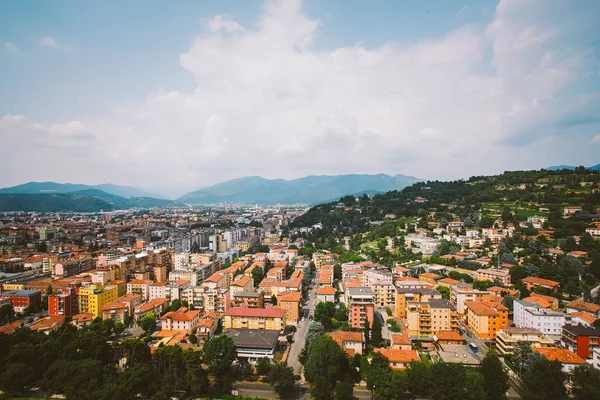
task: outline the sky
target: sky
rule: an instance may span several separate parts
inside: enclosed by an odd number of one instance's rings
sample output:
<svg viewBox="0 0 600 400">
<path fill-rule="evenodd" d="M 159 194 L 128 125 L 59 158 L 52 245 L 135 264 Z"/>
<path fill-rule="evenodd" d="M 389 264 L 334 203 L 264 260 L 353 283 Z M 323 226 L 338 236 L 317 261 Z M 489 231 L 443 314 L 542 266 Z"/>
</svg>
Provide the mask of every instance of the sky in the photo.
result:
<svg viewBox="0 0 600 400">
<path fill-rule="evenodd" d="M 521 169 L 537 169 L 557 164 L 592 165 L 600 162 L 600 0 L 483 0 L 473 1 L 435 0 L 408 1 L 400 0 L 259 0 L 153 1 L 51 1 L 11 0 L 0 3 L 0 188 L 35 180 L 93 184 L 110 183 L 143 187 L 173 196 L 219 182 L 250 175 L 290 179 L 311 175 L 358 173 L 406 174 L 422 178 L 447 180 Z"/>
</svg>

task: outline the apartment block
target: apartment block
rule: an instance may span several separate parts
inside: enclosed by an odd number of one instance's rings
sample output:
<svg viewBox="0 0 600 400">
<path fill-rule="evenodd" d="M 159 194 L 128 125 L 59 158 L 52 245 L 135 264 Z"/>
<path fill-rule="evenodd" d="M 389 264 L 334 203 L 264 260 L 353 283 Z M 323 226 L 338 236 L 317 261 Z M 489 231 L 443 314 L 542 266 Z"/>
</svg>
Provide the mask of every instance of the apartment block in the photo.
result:
<svg viewBox="0 0 600 400">
<path fill-rule="evenodd" d="M 426 302 L 409 302 L 407 306 L 407 312 L 408 328 L 410 336 L 427 337 L 432 337 L 438 332 L 458 329 L 458 315 L 455 308 L 448 300 L 442 299 L 430 299 Z"/>
<path fill-rule="evenodd" d="M 501 329 L 508 327 L 509 323 L 508 318 L 508 308 L 499 303 L 489 302 L 471 302 L 469 301 L 465 303 L 466 309 L 466 323 L 469 329 L 477 338 L 484 339 L 495 339 L 497 332 Z"/>
<path fill-rule="evenodd" d="M 374 318 L 374 299 L 375 295 L 371 289 L 366 287 L 354 287 L 347 290 L 350 313 L 350 323 L 352 328 L 364 328 L 366 319 L 368 320 L 370 325 L 372 325 Z"/>
<path fill-rule="evenodd" d="M 117 299 L 118 295 L 118 291 L 116 286 L 104 286 L 97 284 L 93 284 L 88 287 L 79 289 L 79 313 L 91 313 L 95 318 L 102 317 L 102 309 L 103 305 L 108 303 Z"/>
<path fill-rule="evenodd" d="M 224 315 L 223 327 L 226 329 L 232 328 L 237 329 L 252 329 L 275 330 L 282 331 L 285 327 L 285 322 L 286 318 L 285 314 L 285 310 L 276 307 L 272 307 L 261 309 L 257 308 L 235 307 L 227 310 Z"/>
</svg>

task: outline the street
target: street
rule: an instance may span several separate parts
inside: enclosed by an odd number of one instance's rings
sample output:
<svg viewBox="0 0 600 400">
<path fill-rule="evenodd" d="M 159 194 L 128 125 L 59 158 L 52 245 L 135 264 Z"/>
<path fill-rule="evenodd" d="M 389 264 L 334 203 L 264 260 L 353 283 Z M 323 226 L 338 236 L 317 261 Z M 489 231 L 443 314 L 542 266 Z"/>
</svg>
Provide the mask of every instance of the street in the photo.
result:
<svg viewBox="0 0 600 400">
<path fill-rule="evenodd" d="M 375 313 L 376 317 L 380 319 L 381 324 L 382 328 L 382 338 L 387 341 L 391 340 L 390 339 L 390 332 L 387 325 L 387 320 L 388 316 L 387 311 L 385 307 L 377 307 L 375 311 Z"/>
<path fill-rule="evenodd" d="M 298 357 L 304 345 L 307 329 L 310 321 L 309 317 L 313 314 L 316 300 L 316 287 L 312 286 L 309 291 L 309 300 L 307 305 L 302 310 L 304 317 L 304 321 L 300 320 L 297 326 L 297 330 L 294 336 L 294 341 L 291 345 L 287 361 L 288 365 L 293 368 L 296 375 L 302 375 L 302 365 L 299 361 Z"/>
</svg>

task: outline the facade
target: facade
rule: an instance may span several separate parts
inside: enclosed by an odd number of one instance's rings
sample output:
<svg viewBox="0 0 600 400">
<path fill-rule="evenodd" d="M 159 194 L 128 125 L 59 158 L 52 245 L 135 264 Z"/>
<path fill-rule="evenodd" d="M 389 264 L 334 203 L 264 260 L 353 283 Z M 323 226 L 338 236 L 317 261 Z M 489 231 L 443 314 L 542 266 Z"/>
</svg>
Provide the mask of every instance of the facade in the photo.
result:
<svg viewBox="0 0 600 400">
<path fill-rule="evenodd" d="M 561 335 L 563 327 L 570 316 L 560 312 L 544 309 L 535 304 L 526 302 L 521 300 L 514 300 L 513 311 L 513 317 L 515 326 L 521 328 L 534 328 L 539 330 L 546 335 Z"/>
<path fill-rule="evenodd" d="M 284 310 L 285 310 L 286 320 L 286 325 L 289 324 L 296 325 L 300 318 L 300 310 L 301 292 L 289 292 L 281 295 L 278 300 L 278 306 Z"/>
<path fill-rule="evenodd" d="M 408 328 L 410 336 L 427 337 L 432 337 L 441 331 L 458 330 L 458 315 L 455 308 L 448 300 L 442 299 L 430 299 L 426 302 L 409 302 L 407 312 Z"/>
<path fill-rule="evenodd" d="M 379 348 L 375 348 L 373 352 L 379 353 L 389 359 L 390 368 L 398 370 L 406 369 L 408 365 L 412 362 L 419 362 L 420 358 L 416 350 L 411 350 L 391 349 Z"/>
<path fill-rule="evenodd" d="M 556 291 L 560 285 L 560 283 L 555 281 L 534 277 L 523 278 L 522 281 L 526 286 L 529 291 L 536 287 L 540 287 L 548 289 L 552 291 Z"/>
<path fill-rule="evenodd" d="M 356 332 L 336 331 L 325 333 L 329 336 L 347 353 L 351 356 L 358 354 L 363 355 L 364 337 L 363 332 Z"/>
<path fill-rule="evenodd" d="M 474 333 L 477 338 L 482 339 L 495 339 L 497 332 L 502 329 L 508 327 L 509 323 L 508 318 L 508 308 L 499 303 L 485 302 L 466 302 L 465 304 L 467 312 L 466 315 L 466 322 L 470 331 Z"/>
<path fill-rule="evenodd" d="M 563 328 L 561 338 L 561 346 L 566 348 L 575 353 L 582 358 L 587 359 L 592 358 L 594 349 L 599 348 L 600 346 L 600 328 L 571 325 L 565 325 Z"/>
<path fill-rule="evenodd" d="M 125 319 L 129 315 L 129 310 L 127 304 L 117 300 L 104 304 L 102 307 L 102 320 L 111 319 L 114 321 L 124 323 Z"/>
<path fill-rule="evenodd" d="M 57 315 L 72 316 L 78 313 L 78 295 L 74 288 L 67 288 L 59 290 L 61 291 L 48 296 L 48 315 Z"/>
<path fill-rule="evenodd" d="M 5 298 L 9 299 L 15 311 L 19 313 L 23 312 L 27 308 L 36 310 L 40 307 L 41 301 L 41 291 L 37 290 L 13 290 L 0 293 L 0 298 Z"/>
<path fill-rule="evenodd" d="M 376 283 L 371 285 L 371 289 L 373 290 L 375 296 L 374 299 L 375 304 L 379 307 L 384 307 L 392 309 L 395 309 L 396 305 L 396 288 L 393 284 L 389 283 Z"/>
<path fill-rule="evenodd" d="M 365 328 L 365 321 L 368 320 L 371 327 L 374 319 L 374 294 L 370 288 L 362 287 L 348 288 L 348 298 L 350 313 L 350 323 L 352 328 Z"/>
<path fill-rule="evenodd" d="M 102 316 L 102 309 L 103 305 L 116 300 L 118 296 L 118 291 L 116 286 L 104 286 L 97 284 L 93 284 L 88 287 L 79 289 L 79 313 L 89 313 L 93 314 L 94 318 L 98 318 Z"/>
<path fill-rule="evenodd" d="M 488 291 L 474 289 L 470 284 L 461 283 L 450 287 L 450 300 L 456 307 L 460 316 L 464 315 L 466 309 L 465 304 L 467 302 L 491 301 L 497 298 L 496 295 Z"/>
<path fill-rule="evenodd" d="M 336 289 L 332 287 L 328 286 L 330 287 L 322 287 L 317 289 L 316 294 L 316 299 L 317 303 L 320 302 L 334 302 L 335 300 Z"/>
<path fill-rule="evenodd" d="M 243 305 L 249 308 L 264 308 L 264 292 L 261 290 L 254 290 L 250 291 L 239 291 L 234 294 L 232 301 L 232 307 L 240 307 Z"/>
<path fill-rule="evenodd" d="M 154 282 L 150 280 L 133 280 L 127 283 L 127 294 L 136 294 L 141 296 L 144 301 L 148 300 L 150 297 L 150 285 Z"/>
<path fill-rule="evenodd" d="M 442 299 L 442 294 L 433 289 L 423 288 L 397 288 L 395 313 L 394 316 L 398 318 L 407 318 L 407 308 L 408 302 L 426 302 L 430 299 Z"/>
<path fill-rule="evenodd" d="M 476 271 L 476 279 L 482 281 L 490 281 L 494 282 L 498 281 L 504 286 L 510 285 L 510 275 L 509 271 L 505 269 L 503 270 L 494 269 L 490 268 L 491 269 L 480 269 Z"/>
<path fill-rule="evenodd" d="M 192 333 L 196 328 L 200 319 L 200 310 L 189 310 L 183 307 L 175 311 L 166 313 L 160 318 L 161 322 L 161 330 L 178 330 L 185 331 L 188 333 Z"/>
<path fill-rule="evenodd" d="M 541 347 L 554 347 L 555 341 L 547 337 L 538 329 L 530 328 L 507 327 L 497 332 L 496 337 L 496 346 L 500 354 L 503 355 L 512 354 L 518 346 L 518 343 L 524 342 L 530 344 L 532 348 Z"/>
<path fill-rule="evenodd" d="M 234 328 L 235 329 L 245 329 L 258 330 L 262 329 L 267 330 L 275 330 L 282 331 L 285 327 L 285 323 L 286 319 L 285 310 L 279 308 L 273 307 L 261 309 L 257 308 L 235 307 L 227 310 L 224 315 L 223 327 L 226 329 Z"/>
</svg>

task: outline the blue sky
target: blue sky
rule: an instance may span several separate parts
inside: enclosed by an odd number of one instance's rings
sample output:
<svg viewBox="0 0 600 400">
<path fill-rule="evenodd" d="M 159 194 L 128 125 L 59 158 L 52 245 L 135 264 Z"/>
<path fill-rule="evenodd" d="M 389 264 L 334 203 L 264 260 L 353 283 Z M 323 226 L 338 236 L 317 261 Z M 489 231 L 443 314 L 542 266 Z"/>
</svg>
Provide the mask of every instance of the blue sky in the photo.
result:
<svg viewBox="0 0 600 400">
<path fill-rule="evenodd" d="M 90 1 L 68 2 L 7 1 L 0 6 L 0 134 L 10 152 L 0 160 L 0 167 L 14 172 L 0 176 L 0 187 L 36 180 L 139 185 L 175 193 L 250 174 L 274 178 L 293 178 L 311 174 L 365 173 L 403 173 L 434 179 L 448 179 L 558 164 L 597 164 L 600 138 L 600 2 L 551 0 L 493 1 L 255 1 L 208 1 Z"/>
</svg>

